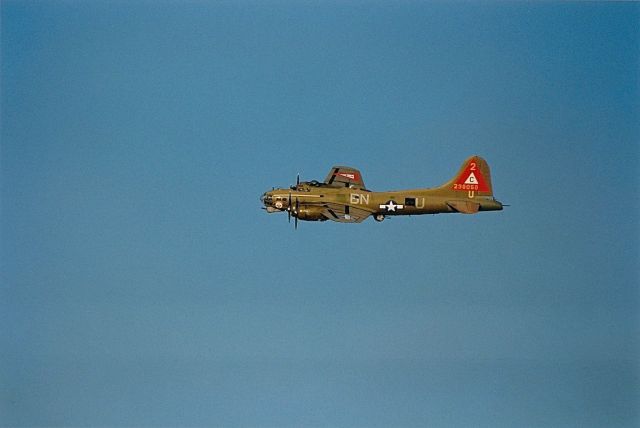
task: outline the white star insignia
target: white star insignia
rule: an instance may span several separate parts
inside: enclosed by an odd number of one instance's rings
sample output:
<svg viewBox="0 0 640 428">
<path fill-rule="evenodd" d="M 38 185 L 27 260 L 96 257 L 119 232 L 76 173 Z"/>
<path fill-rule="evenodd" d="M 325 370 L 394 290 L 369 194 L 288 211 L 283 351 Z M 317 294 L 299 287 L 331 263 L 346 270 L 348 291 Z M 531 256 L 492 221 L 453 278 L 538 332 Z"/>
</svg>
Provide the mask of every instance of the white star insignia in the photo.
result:
<svg viewBox="0 0 640 428">
<path fill-rule="evenodd" d="M 402 209 L 405 207 L 401 204 L 397 204 L 393 202 L 395 201 L 390 201 L 386 204 L 383 204 L 379 205 L 380 209 L 384 209 L 389 212 L 396 212 L 396 209 Z"/>
</svg>

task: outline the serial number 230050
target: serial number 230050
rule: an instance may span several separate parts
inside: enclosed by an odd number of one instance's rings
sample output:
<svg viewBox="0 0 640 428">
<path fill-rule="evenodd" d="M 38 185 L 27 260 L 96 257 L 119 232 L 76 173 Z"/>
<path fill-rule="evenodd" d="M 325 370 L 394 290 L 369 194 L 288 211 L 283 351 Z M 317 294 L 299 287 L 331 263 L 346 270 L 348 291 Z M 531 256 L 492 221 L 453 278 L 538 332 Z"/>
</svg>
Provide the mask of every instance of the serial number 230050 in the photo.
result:
<svg viewBox="0 0 640 428">
<path fill-rule="evenodd" d="M 479 186 L 478 184 L 459 184 L 455 183 L 453 189 L 456 190 L 478 190 Z"/>
</svg>

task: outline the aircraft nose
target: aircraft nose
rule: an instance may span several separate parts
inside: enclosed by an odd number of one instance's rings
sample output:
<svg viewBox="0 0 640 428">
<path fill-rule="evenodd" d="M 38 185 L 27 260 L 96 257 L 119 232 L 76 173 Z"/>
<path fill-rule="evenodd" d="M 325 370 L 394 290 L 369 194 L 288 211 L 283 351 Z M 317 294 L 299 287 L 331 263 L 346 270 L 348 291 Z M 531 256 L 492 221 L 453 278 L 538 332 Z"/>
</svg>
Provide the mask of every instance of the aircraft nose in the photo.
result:
<svg viewBox="0 0 640 428">
<path fill-rule="evenodd" d="M 271 196 L 269 192 L 264 192 L 260 197 L 260 201 L 266 206 L 270 205 L 271 201 Z"/>
</svg>

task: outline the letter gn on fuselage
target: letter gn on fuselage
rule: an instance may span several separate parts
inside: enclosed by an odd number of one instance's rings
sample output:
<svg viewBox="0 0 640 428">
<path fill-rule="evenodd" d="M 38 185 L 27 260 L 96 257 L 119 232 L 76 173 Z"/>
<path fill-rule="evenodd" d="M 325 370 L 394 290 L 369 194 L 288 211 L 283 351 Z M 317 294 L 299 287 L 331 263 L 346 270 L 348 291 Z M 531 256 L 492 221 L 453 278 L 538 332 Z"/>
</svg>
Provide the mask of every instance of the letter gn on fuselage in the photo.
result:
<svg viewBox="0 0 640 428">
<path fill-rule="evenodd" d="M 334 166 L 323 182 L 313 181 L 300 182 L 289 188 L 275 188 L 262 194 L 261 200 L 267 213 L 286 212 L 297 220 L 316 221 L 330 220 L 345 223 L 358 223 L 372 215 L 376 221 L 382 221 L 387 216 L 415 215 L 445 213 L 456 213 L 473 214 L 483 211 L 503 210 L 503 205 L 493 197 L 490 170 L 486 161 L 478 156 L 472 156 L 464 162 L 455 177 L 439 187 L 396 191 L 378 192 L 371 191 L 366 188 L 360 172 L 355 168 L 343 166 Z"/>
</svg>

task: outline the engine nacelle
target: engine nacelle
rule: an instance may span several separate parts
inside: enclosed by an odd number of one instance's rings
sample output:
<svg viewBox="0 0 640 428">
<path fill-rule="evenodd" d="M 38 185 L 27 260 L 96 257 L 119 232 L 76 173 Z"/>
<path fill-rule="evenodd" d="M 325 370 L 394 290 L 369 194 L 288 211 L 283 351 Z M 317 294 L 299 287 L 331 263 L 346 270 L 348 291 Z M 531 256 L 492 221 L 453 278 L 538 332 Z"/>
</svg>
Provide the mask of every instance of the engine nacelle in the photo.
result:
<svg viewBox="0 0 640 428">
<path fill-rule="evenodd" d="M 296 215 L 300 220 L 311 221 L 324 221 L 327 219 L 323 215 L 323 208 L 319 207 L 304 207 L 299 209 Z"/>
</svg>

